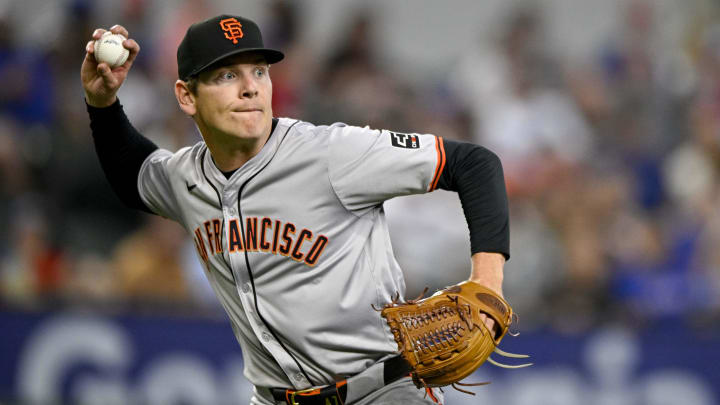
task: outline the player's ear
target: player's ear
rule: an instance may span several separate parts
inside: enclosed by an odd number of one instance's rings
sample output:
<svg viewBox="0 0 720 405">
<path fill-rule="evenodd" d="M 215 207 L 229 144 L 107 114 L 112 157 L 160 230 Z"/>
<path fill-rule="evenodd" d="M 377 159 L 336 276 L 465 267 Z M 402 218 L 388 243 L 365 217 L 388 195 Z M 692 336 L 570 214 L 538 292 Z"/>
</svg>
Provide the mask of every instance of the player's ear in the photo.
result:
<svg viewBox="0 0 720 405">
<path fill-rule="evenodd" d="M 185 113 L 190 116 L 194 116 L 197 110 L 195 103 L 195 96 L 190 90 L 187 83 L 181 80 L 177 80 L 175 84 L 175 93 L 180 109 Z"/>
</svg>

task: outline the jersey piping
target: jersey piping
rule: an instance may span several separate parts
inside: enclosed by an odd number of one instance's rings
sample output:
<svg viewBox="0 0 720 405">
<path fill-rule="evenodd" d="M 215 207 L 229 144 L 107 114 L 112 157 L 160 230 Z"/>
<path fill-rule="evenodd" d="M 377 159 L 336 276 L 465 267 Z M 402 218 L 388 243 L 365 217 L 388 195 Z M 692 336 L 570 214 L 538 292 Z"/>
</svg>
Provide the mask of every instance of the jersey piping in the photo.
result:
<svg viewBox="0 0 720 405">
<path fill-rule="evenodd" d="M 257 296 L 254 279 L 252 272 L 248 255 L 247 245 L 243 251 L 246 265 L 246 269 L 250 281 L 253 294 L 253 299 L 256 311 L 258 316 L 263 323 L 283 349 L 292 359 L 305 377 L 313 386 L 316 385 L 297 359 L 287 348 L 276 332 L 274 328 L 270 325 L 262 314 L 257 300 Z M 248 240 L 245 233 L 241 204 L 243 190 L 248 183 L 265 169 L 272 160 L 279 149 L 279 145 L 274 150 L 273 155 L 269 158 L 265 164 L 246 180 L 241 185 L 238 192 L 237 205 L 241 234 L 241 238 L 246 241 Z M 289 126 L 282 138 L 278 141 L 280 145 L 287 134 L 299 121 L 297 121 Z"/>
<path fill-rule="evenodd" d="M 435 143 L 437 154 L 437 163 L 434 176 L 430 184 L 429 191 L 433 191 L 437 188 L 437 184 L 441 176 L 444 169 L 445 163 L 445 154 L 443 138 L 438 136 L 435 140 L 437 142 Z"/>
</svg>

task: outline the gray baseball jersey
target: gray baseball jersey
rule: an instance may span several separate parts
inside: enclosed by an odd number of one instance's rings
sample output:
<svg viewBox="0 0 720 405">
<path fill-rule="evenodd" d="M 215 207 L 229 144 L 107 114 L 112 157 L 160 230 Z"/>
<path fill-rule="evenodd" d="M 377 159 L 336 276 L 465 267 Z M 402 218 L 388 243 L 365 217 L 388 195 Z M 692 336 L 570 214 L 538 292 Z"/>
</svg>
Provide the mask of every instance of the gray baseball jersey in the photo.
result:
<svg viewBox="0 0 720 405">
<path fill-rule="evenodd" d="M 403 274 L 394 258 L 382 206 L 383 201 L 396 196 L 432 191 L 445 165 L 442 139 L 432 135 L 406 134 L 336 124 L 329 126 L 318 126 L 282 117 L 262 150 L 227 179 L 215 165 L 204 141 L 173 153 L 159 148 L 145 160 L 137 180 L 141 198 L 153 212 L 181 223 L 192 236 L 212 286 L 228 314 L 244 356 L 246 377 L 256 386 L 307 388 L 313 385 L 325 385 L 357 373 L 397 351 L 396 343 L 381 316 L 370 305 L 383 306 L 396 292 L 405 293 Z"/>
</svg>

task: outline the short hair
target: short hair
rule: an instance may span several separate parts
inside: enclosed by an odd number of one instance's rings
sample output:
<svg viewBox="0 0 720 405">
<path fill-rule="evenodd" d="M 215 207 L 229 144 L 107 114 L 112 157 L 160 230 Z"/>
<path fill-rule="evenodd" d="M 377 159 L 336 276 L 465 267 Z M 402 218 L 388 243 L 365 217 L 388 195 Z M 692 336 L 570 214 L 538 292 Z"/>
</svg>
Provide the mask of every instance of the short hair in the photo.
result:
<svg viewBox="0 0 720 405">
<path fill-rule="evenodd" d="M 187 87 L 191 94 L 196 95 L 197 95 L 197 90 L 199 79 L 198 80 L 198 75 L 195 75 L 188 78 L 185 83 L 186 83 Z"/>
</svg>

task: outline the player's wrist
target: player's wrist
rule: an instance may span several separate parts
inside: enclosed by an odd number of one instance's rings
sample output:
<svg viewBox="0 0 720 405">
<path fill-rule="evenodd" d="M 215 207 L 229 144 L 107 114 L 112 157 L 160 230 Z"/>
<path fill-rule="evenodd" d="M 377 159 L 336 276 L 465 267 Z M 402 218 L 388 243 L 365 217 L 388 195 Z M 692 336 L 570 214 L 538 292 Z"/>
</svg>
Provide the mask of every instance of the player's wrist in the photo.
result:
<svg viewBox="0 0 720 405">
<path fill-rule="evenodd" d="M 471 261 L 472 266 L 471 273 L 469 280 L 470 281 L 483 285 L 494 290 L 498 294 L 502 295 L 503 269 L 505 263 L 505 259 L 503 255 L 497 253 L 487 252 L 480 252 L 473 254 Z"/>
<path fill-rule="evenodd" d="M 95 108 L 105 108 L 110 106 L 114 104 L 117 100 L 117 95 L 113 95 L 110 97 L 101 97 L 93 96 L 88 93 L 85 93 L 85 100 L 88 105 Z"/>
</svg>

